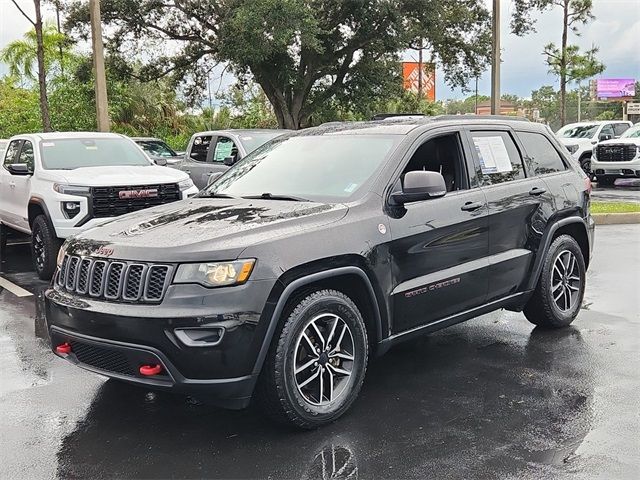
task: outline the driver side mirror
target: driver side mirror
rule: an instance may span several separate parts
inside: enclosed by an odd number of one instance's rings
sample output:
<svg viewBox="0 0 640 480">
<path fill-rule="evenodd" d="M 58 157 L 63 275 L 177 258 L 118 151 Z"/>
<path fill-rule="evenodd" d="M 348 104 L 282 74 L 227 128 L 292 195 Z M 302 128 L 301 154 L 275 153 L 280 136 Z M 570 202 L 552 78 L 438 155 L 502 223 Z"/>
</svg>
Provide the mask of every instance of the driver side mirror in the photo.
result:
<svg viewBox="0 0 640 480">
<path fill-rule="evenodd" d="M 153 158 L 154 163 L 159 166 L 167 166 L 168 163 L 166 159 L 164 158 L 157 157 Z"/>
<path fill-rule="evenodd" d="M 11 164 L 7 165 L 7 170 L 13 175 L 20 175 L 22 176 L 31 175 L 32 173 L 29 169 L 28 165 L 24 163 L 19 163 L 21 164 Z"/>
<path fill-rule="evenodd" d="M 601 134 L 599 138 L 601 140 L 599 141 L 609 140 L 613 138 L 613 136 L 609 134 Z"/>
<path fill-rule="evenodd" d="M 392 205 L 403 205 L 407 203 L 442 197 L 446 194 L 446 186 L 444 178 L 440 173 L 431 171 L 410 171 L 405 175 L 402 190 L 391 194 Z"/>
<path fill-rule="evenodd" d="M 236 155 L 232 156 L 225 157 L 223 163 L 227 166 L 231 166 L 235 164 L 237 160 L 236 159 Z"/>
</svg>

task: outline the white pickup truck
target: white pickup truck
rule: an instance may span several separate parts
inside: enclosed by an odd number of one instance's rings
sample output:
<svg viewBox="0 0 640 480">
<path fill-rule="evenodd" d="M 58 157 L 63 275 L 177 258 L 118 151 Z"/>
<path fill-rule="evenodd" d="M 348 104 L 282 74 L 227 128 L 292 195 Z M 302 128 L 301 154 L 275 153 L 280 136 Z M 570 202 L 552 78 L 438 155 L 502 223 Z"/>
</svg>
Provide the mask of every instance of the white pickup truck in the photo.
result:
<svg viewBox="0 0 640 480">
<path fill-rule="evenodd" d="M 35 268 L 40 278 L 49 280 L 54 272 L 58 251 L 63 239 L 87 229 L 101 224 L 117 216 L 149 207 L 184 199 L 199 192 L 188 175 L 177 170 L 157 165 L 129 138 L 120 134 L 85 132 L 45 133 L 18 135 L 10 139 L 2 160 L 0 171 L 0 226 L 30 234 Z"/>
</svg>

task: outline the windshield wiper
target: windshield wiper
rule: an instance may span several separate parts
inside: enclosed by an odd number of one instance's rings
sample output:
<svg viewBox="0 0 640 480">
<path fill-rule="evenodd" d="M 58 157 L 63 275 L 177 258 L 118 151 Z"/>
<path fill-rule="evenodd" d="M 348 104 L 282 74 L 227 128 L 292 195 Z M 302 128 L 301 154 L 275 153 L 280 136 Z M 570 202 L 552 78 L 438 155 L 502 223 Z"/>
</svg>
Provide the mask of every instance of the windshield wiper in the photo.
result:
<svg viewBox="0 0 640 480">
<path fill-rule="evenodd" d="M 300 197 L 293 196 L 289 195 L 272 194 L 268 192 L 266 192 L 259 195 L 252 195 L 242 196 L 242 198 L 249 199 L 254 199 L 277 200 L 294 201 L 303 202 L 307 202 L 311 200 Z"/>
</svg>

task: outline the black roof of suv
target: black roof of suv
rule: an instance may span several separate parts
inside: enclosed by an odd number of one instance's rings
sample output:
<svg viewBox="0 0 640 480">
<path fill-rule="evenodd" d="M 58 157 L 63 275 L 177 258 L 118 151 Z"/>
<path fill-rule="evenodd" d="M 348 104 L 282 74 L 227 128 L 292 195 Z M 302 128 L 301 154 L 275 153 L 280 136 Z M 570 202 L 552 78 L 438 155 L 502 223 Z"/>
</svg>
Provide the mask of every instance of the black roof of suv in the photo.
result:
<svg viewBox="0 0 640 480">
<path fill-rule="evenodd" d="M 382 355 L 392 344 L 501 308 L 523 310 L 530 322 L 555 328 L 569 325 L 579 312 L 595 227 L 589 213 L 590 182 L 545 126 L 510 118 L 448 117 L 403 118 L 351 123 L 331 123 L 277 137 L 245 157 L 194 198 L 128 215 L 67 241 L 53 286 L 45 295 L 53 350 L 60 356 L 106 375 L 151 387 L 194 393 L 231 408 L 244 408 L 256 394 L 270 416 L 308 428 L 334 420 L 348 409 L 362 385 L 369 355 Z"/>
</svg>

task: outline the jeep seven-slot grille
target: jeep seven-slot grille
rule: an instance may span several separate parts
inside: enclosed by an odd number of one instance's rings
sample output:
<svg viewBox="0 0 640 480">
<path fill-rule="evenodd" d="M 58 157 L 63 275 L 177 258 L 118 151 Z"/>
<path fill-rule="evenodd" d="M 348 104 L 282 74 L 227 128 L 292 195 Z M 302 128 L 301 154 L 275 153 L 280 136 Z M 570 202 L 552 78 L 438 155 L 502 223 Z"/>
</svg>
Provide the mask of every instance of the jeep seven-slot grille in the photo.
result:
<svg viewBox="0 0 640 480">
<path fill-rule="evenodd" d="M 178 184 L 173 183 L 171 184 L 161 184 L 132 186 L 91 187 L 92 216 L 97 218 L 106 217 L 113 217 L 147 208 L 180 200 L 181 196 L 180 190 Z"/>
<path fill-rule="evenodd" d="M 113 301 L 145 303 L 156 303 L 161 301 L 170 280 L 172 269 L 170 265 L 151 264 L 113 260 L 93 259 L 95 258 L 65 255 L 56 277 L 56 283 L 59 288 L 75 294 Z"/>
<path fill-rule="evenodd" d="M 605 144 L 596 146 L 596 153 L 598 161 L 608 162 L 627 161 L 631 161 L 636 155 L 637 148 L 636 145 L 630 144 Z"/>
</svg>

